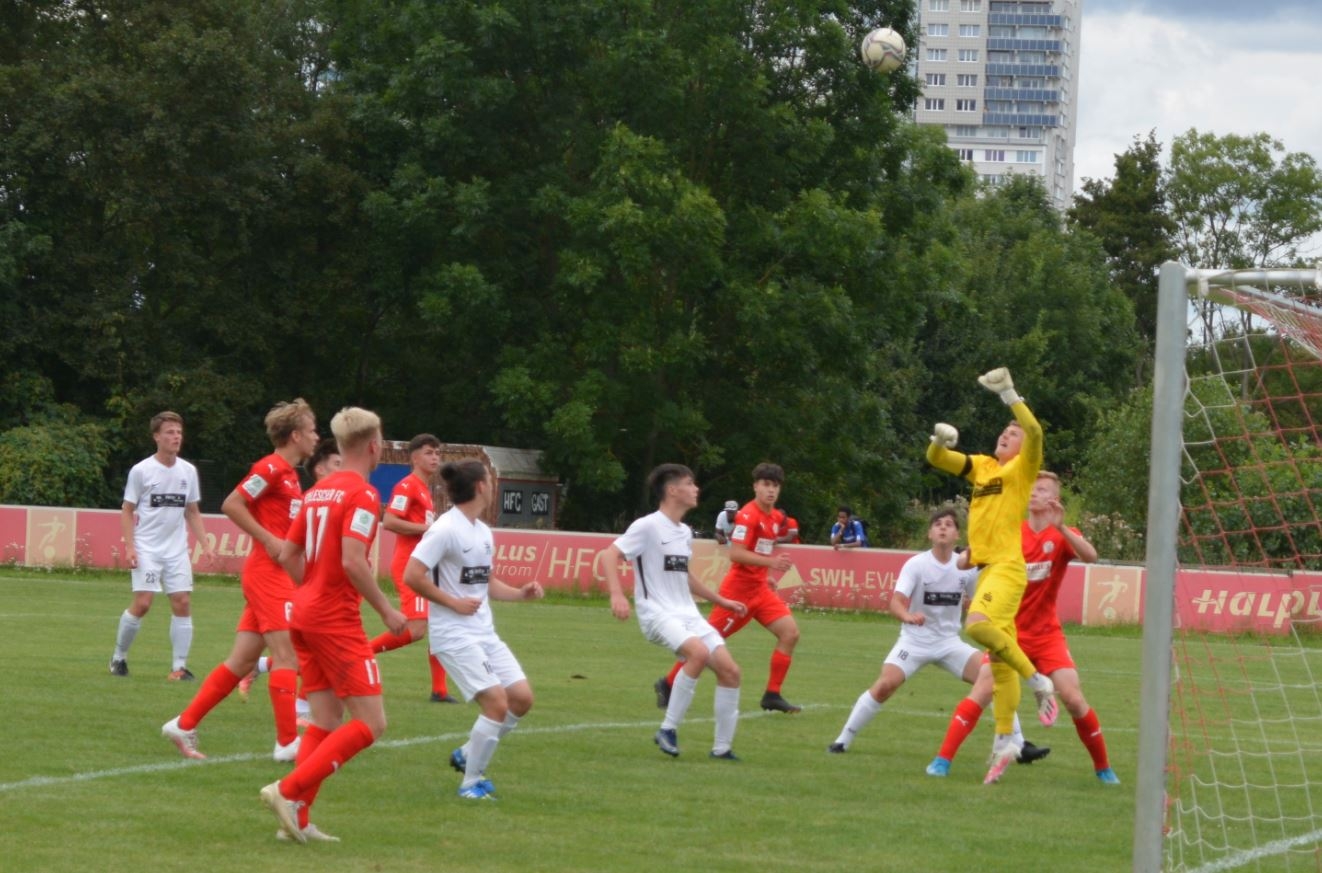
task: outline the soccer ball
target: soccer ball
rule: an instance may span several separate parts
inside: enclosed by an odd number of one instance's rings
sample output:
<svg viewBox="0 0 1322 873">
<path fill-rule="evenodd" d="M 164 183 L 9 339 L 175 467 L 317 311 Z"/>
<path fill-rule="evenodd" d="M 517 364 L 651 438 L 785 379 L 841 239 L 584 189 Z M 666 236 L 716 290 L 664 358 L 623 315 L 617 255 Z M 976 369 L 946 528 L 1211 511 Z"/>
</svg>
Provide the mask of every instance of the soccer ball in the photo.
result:
<svg viewBox="0 0 1322 873">
<path fill-rule="evenodd" d="M 891 72 L 901 67 L 905 59 L 907 48 L 900 34 L 889 28 L 882 27 L 870 31 L 862 40 L 860 51 L 863 62 L 871 69 L 878 72 Z"/>
</svg>

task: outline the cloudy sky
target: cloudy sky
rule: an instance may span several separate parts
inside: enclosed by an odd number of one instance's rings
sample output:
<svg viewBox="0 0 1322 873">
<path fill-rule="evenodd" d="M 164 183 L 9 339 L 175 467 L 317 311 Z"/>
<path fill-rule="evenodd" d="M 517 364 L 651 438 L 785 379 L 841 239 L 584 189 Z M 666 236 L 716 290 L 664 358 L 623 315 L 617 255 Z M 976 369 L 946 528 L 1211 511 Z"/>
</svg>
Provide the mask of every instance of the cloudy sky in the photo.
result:
<svg viewBox="0 0 1322 873">
<path fill-rule="evenodd" d="M 1079 78 L 1078 134 L 1075 152 L 1075 191 L 1084 178 L 1110 178 L 1114 172 L 1114 155 L 1127 149 L 1135 137 L 1153 130 L 1167 151 L 1173 138 L 1192 127 L 1221 135 L 1266 132 L 1280 140 L 1288 151 L 1310 153 L 1322 166 L 1322 3 L 1317 0 L 1083 0 L 1082 45 Z"/>
</svg>

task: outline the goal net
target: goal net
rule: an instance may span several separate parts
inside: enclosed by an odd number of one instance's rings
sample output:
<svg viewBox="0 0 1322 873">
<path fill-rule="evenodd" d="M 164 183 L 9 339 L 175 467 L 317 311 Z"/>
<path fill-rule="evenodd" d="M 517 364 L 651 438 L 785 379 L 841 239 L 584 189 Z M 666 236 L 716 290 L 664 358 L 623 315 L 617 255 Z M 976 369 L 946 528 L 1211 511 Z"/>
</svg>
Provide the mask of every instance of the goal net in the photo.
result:
<svg viewBox="0 0 1322 873">
<path fill-rule="evenodd" d="M 1178 376 L 1159 374 L 1154 399 L 1152 474 L 1145 660 L 1164 641 L 1167 672 L 1165 711 L 1145 696 L 1140 735 L 1140 766 L 1153 763 L 1154 747 L 1164 745 L 1160 796 L 1140 772 L 1138 815 L 1160 820 L 1158 869 L 1143 859 L 1142 837 L 1154 832 L 1153 822 L 1136 822 L 1135 868 L 1180 871 L 1322 871 L 1322 431 L 1322 291 L 1317 270 L 1206 271 L 1164 268 L 1163 286 L 1182 278 L 1179 306 L 1165 302 L 1160 318 L 1177 319 L 1185 340 L 1165 364 L 1179 366 Z M 1167 622 L 1167 640 L 1154 643 L 1155 621 Z M 1154 611 L 1153 600 L 1165 597 L 1168 617 Z M 1172 555 L 1169 564 L 1157 553 L 1165 547 Z"/>
</svg>

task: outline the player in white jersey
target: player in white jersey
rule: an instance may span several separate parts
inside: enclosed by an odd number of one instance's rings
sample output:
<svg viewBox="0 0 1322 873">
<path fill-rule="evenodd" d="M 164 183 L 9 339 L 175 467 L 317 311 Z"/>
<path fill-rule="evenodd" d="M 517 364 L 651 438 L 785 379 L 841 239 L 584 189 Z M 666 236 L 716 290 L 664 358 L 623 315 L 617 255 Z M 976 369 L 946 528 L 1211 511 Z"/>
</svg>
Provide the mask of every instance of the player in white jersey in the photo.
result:
<svg viewBox="0 0 1322 873">
<path fill-rule="evenodd" d="M 172 671 L 167 678 L 174 681 L 191 681 L 196 677 L 186 668 L 193 635 L 191 616 L 192 569 L 188 547 L 188 530 L 203 544 L 205 562 L 215 561 L 214 547 L 207 543 L 199 509 L 200 489 L 196 467 L 179 457 L 183 436 L 183 420 L 177 413 L 166 411 L 152 417 L 151 426 L 157 452 L 135 465 L 128 474 L 121 510 L 121 528 L 125 546 L 125 558 L 131 572 L 133 601 L 120 617 L 115 646 L 108 670 L 114 676 L 128 676 L 127 653 L 157 592 L 165 592 L 171 603 Z"/>
<path fill-rule="evenodd" d="M 933 513 L 929 523 L 928 536 L 933 548 L 908 559 L 903 566 L 890 599 L 889 611 L 902 622 L 899 638 L 885 659 L 879 678 L 857 700 L 839 736 L 827 749 L 834 754 L 847 751 L 856 735 L 880 710 L 883 704 L 918 669 L 928 664 L 937 664 L 971 685 L 977 677 L 983 653 L 960 638 L 963 605 L 972 595 L 977 583 L 977 569 L 959 569 L 955 546 L 961 532 L 955 510 L 946 508 Z"/>
<path fill-rule="evenodd" d="M 429 601 L 428 630 L 430 647 L 466 700 L 476 700 L 481 709 L 467 743 L 451 753 L 451 766 L 464 774 L 458 794 L 465 799 L 488 799 L 494 797 L 494 786 L 484 775 L 500 740 L 516 727 L 533 705 L 532 689 L 517 659 L 495 631 L 488 599 L 507 600 L 537 599 L 543 596 L 542 586 L 535 581 L 516 588 L 492 576 L 493 544 L 491 529 L 480 519 L 493 500 L 491 477 L 478 460 L 445 463 L 440 474 L 453 507 L 434 522 L 414 549 L 404 572 L 404 584 Z"/>
<path fill-rule="evenodd" d="M 663 720 L 654 740 L 662 752 L 673 757 L 679 754 L 677 731 L 692 701 L 701 671 L 708 666 L 715 674 L 717 683 L 714 700 L 715 736 L 710 758 L 739 760 L 731 748 L 737 723 L 741 673 L 716 629 L 700 614 L 693 599 L 694 594 L 742 616 L 747 612 L 743 603 L 725 598 L 701 583 L 688 568 L 692 553 L 692 531 L 681 519 L 698 504 L 699 489 L 689 468 L 678 464 L 663 464 L 649 473 L 648 486 L 658 504 L 658 511 L 638 519 L 601 554 L 602 567 L 610 592 L 612 613 L 621 621 L 630 618 L 630 606 L 621 584 L 619 565 L 622 560 L 632 561 L 635 570 L 634 603 L 643 635 L 650 641 L 671 650 L 685 662 L 675 678 Z"/>
</svg>

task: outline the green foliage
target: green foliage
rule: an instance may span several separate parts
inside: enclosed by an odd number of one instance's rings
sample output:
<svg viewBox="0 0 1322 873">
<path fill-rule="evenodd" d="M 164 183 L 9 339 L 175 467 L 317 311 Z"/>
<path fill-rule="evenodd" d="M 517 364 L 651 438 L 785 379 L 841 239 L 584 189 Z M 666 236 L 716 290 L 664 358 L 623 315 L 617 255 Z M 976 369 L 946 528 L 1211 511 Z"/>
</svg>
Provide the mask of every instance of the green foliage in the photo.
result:
<svg viewBox="0 0 1322 873">
<path fill-rule="evenodd" d="M 113 499 L 112 489 L 103 472 L 109 460 L 110 446 L 104 427 L 95 423 L 75 421 L 70 415 L 67 420 L 48 420 L 11 428 L 0 433 L 0 503 L 45 506 L 103 506 Z"/>
<path fill-rule="evenodd" d="M 1106 252 L 1112 282 L 1128 297 L 1134 309 L 1137 329 L 1147 346 L 1150 358 L 1156 327 L 1157 272 L 1161 264 L 1175 256 L 1172 238 L 1175 227 L 1166 204 L 1165 183 L 1160 162 L 1161 146 L 1150 131 L 1146 139 L 1135 138 L 1129 149 L 1115 156 L 1115 174 L 1110 180 L 1085 179 L 1068 213 L 1069 222 L 1096 235 Z M 1136 373 L 1136 383 L 1141 382 L 1143 373 Z"/>
<path fill-rule="evenodd" d="M 1208 268 L 1242 268 L 1292 264 L 1298 261 L 1300 246 L 1322 229 L 1322 176 L 1313 158 L 1305 153 L 1286 152 L 1283 144 L 1266 133 L 1220 136 L 1191 129 L 1173 141 L 1167 187 L 1180 257 L 1187 264 Z"/>
</svg>

